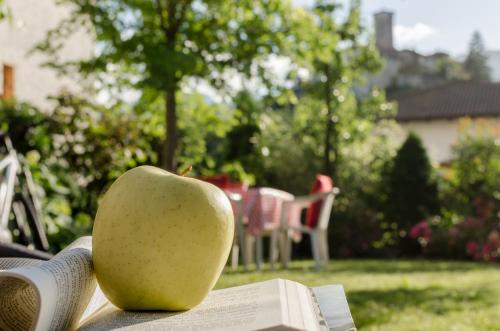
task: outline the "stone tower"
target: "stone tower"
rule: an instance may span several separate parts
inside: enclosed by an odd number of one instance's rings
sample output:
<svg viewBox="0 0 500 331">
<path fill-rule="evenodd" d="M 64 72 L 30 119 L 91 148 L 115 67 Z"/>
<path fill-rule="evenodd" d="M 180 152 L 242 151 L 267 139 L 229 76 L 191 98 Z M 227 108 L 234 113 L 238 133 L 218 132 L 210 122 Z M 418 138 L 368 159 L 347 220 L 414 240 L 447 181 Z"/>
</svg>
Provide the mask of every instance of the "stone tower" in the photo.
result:
<svg viewBox="0 0 500 331">
<path fill-rule="evenodd" d="M 374 14 L 375 23 L 376 45 L 381 52 L 394 51 L 393 40 L 393 12 L 382 11 Z"/>
</svg>

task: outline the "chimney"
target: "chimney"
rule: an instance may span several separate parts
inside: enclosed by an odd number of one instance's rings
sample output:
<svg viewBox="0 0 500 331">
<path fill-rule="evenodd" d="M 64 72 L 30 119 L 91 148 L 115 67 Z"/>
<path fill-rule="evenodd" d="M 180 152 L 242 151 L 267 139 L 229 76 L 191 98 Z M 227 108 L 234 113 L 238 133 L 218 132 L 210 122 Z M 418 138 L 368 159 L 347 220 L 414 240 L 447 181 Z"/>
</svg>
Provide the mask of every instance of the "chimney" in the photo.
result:
<svg viewBox="0 0 500 331">
<path fill-rule="evenodd" d="M 3 94 L 0 95 L 1 99 L 7 100 L 13 98 L 14 96 L 14 70 L 13 66 L 5 64 L 3 66 Z"/>
<path fill-rule="evenodd" d="M 376 46 L 381 52 L 394 50 L 393 43 L 393 12 L 382 11 L 374 14 L 375 24 Z"/>
</svg>

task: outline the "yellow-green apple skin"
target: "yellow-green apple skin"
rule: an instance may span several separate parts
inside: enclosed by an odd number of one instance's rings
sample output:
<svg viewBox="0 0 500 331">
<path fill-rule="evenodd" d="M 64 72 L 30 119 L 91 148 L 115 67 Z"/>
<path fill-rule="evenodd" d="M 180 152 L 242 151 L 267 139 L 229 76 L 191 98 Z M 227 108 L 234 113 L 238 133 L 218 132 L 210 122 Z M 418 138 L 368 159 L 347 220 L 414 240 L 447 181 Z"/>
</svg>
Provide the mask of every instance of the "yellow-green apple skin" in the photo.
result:
<svg viewBox="0 0 500 331">
<path fill-rule="evenodd" d="M 166 310 L 173 311 L 190 309 L 200 303 L 215 285 L 226 263 L 232 244 L 234 232 L 233 212 L 229 201 L 223 191 L 211 184 L 196 179 L 176 175 L 152 166 L 141 166 L 128 171 L 116 180 L 105 194 L 98 209 L 93 230 L 93 262 L 99 285 L 106 296 L 115 306 L 127 310 Z"/>
</svg>

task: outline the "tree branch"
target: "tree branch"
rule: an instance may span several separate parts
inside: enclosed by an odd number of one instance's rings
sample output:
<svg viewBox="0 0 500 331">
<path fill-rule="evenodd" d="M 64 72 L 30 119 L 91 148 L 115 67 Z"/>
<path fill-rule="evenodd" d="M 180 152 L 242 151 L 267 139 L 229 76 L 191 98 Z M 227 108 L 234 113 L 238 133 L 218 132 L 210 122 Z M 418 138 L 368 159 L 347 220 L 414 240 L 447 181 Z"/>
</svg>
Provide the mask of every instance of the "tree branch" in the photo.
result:
<svg viewBox="0 0 500 331">
<path fill-rule="evenodd" d="M 163 15 L 164 10 L 162 4 L 162 0 L 157 0 L 155 1 L 156 5 L 157 6 L 155 6 L 160 19 L 160 25 L 165 35 L 167 35 L 168 31 L 168 29 L 165 23 L 164 14 Z"/>
<path fill-rule="evenodd" d="M 175 25 L 176 31 L 177 31 L 181 24 L 183 20 L 188 7 L 191 5 L 192 1 L 193 0 L 186 0 L 182 5 L 180 9 L 179 14 L 176 20 Z"/>
</svg>

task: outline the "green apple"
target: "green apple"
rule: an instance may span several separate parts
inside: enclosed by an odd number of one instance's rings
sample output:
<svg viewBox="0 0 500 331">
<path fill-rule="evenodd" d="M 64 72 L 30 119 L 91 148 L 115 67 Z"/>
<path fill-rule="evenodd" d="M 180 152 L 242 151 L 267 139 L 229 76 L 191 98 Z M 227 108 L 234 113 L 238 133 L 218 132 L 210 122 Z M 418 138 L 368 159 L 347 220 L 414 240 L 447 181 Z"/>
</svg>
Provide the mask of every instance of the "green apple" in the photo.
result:
<svg viewBox="0 0 500 331">
<path fill-rule="evenodd" d="M 229 255 L 234 233 L 234 223 L 231 205 L 223 191 L 211 184 L 192 178 L 176 175 L 152 166 L 141 166 L 126 172 L 113 183 L 102 199 L 96 217 L 93 230 L 93 259 L 96 275 L 100 286 L 107 297 L 115 306 L 127 310 L 168 310 L 173 311 L 190 309 L 201 302 L 217 282 Z"/>
</svg>

